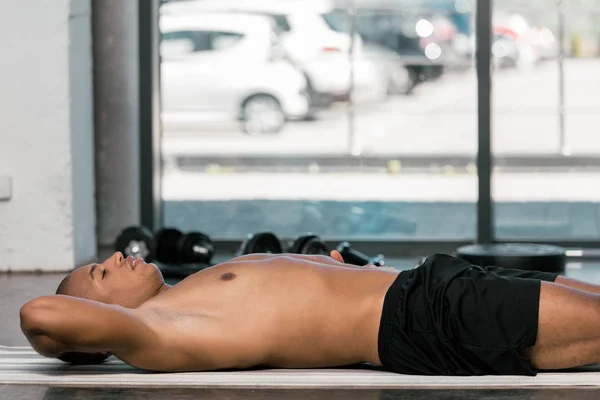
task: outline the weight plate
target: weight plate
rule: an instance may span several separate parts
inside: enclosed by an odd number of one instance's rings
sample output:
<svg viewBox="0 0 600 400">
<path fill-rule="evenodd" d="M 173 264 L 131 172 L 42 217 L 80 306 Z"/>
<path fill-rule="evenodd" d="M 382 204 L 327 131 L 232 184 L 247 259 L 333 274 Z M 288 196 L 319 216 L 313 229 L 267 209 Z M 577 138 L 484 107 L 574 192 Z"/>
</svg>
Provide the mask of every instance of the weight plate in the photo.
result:
<svg viewBox="0 0 600 400">
<path fill-rule="evenodd" d="M 177 244 L 179 240 L 183 235 L 178 229 L 172 228 L 163 228 L 156 235 L 157 248 L 156 257 L 158 261 L 169 264 L 177 264 L 180 262 Z"/>
<path fill-rule="evenodd" d="M 214 255 L 215 249 L 210 237 L 200 232 L 190 232 L 179 239 L 177 247 L 181 263 L 193 263 L 208 264 Z"/>
<path fill-rule="evenodd" d="M 154 260 L 156 252 L 156 241 L 152 231 L 145 227 L 141 226 L 139 227 L 133 226 L 124 229 L 117 237 L 114 246 L 116 251 L 120 252 L 125 256 L 132 256 L 138 258 L 142 258 L 147 262 L 151 262 Z"/>
<path fill-rule="evenodd" d="M 303 249 L 308 242 L 312 240 L 319 239 L 318 235 L 310 233 L 306 233 L 298 237 L 288 249 L 287 251 L 290 253 L 297 254 L 304 254 Z"/>
<path fill-rule="evenodd" d="M 241 245 L 238 253 L 239 255 L 256 254 L 263 254 L 267 253 L 274 254 L 279 254 L 283 252 L 283 246 L 277 236 L 270 232 L 261 232 L 263 233 L 250 234 Z"/>
<path fill-rule="evenodd" d="M 318 238 L 308 240 L 302 247 L 301 250 L 301 254 L 316 255 L 329 255 L 330 251 L 329 247 Z"/>
<path fill-rule="evenodd" d="M 504 243 L 500 244 L 478 244 L 466 246 L 457 249 L 456 256 L 472 264 L 484 267 L 489 266 L 494 266 L 507 269 L 530 270 L 555 273 L 559 273 L 564 271 L 566 264 L 566 252 L 564 248 L 556 246 L 538 244 L 518 243 Z"/>
</svg>

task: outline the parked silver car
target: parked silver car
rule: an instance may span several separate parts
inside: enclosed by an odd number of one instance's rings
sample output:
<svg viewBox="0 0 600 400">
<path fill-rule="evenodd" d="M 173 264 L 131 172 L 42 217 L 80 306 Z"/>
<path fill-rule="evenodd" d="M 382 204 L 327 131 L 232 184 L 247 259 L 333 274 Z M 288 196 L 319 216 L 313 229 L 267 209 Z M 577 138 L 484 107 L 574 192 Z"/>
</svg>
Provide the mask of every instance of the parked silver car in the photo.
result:
<svg viewBox="0 0 600 400">
<path fill-rule="evenodd" d="M 160 20 L 161 39 L 163 122 L 165 131 L 190 130 L 203 123 L 230 120 L 240 120 L 244 131 L 250 135 L 279 133 L 288 119 L 303 119 L 309 111 L 306 79 L 302 73 L 285 59 L 271 19 L 255 15 L 233 15 L 222 13 L 189 13 L 185 15 L 163 15 Z"/>
</svg>

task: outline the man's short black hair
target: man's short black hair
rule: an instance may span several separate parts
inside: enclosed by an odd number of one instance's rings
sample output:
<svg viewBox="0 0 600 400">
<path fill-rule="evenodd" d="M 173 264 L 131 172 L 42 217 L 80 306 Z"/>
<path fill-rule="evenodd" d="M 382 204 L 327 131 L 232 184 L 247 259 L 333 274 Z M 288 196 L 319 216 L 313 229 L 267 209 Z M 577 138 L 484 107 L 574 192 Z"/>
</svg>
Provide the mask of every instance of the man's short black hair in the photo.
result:
<svg viewBox="0 0 600 400">
<path fill-rule="evenodd" d="M 71 275 L 72 274 L 68 274 L 61 282 L 57 288 L 56 293 L 58 295 L 66 295 L 68 292 L 70 283 Z"/>
</svg>

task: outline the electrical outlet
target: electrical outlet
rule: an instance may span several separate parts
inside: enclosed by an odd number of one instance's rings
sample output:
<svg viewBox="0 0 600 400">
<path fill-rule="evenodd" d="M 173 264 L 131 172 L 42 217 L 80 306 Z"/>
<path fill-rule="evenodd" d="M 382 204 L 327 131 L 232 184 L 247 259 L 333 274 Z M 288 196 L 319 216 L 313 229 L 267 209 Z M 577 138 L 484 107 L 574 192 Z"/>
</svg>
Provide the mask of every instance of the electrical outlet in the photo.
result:
<svg viewBox="0 0 600 400">
<path fill-rule="evenodd" d="M 12 197 L 12 176 L 0 175 L 0 201 L 7 201 L 11 199 Z"/>
</svg>

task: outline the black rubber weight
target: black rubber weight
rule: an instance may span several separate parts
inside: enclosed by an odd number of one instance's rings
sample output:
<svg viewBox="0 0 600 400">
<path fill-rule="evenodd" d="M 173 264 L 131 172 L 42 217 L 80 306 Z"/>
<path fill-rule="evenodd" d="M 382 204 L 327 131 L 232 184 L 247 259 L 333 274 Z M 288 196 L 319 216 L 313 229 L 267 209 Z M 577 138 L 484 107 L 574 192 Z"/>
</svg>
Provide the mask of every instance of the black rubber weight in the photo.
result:
<svg viewBox="0 0 600 400">
<path fill-rule="evenodd" d="M 190 232 L 179 239 L 177 244 L 180 261 L 184 263 L 192 263 L 209 264 L 214 256 L 215 249 L 210 237 L 203 233 L 199 232 Z"/>
<path fill-rule="evenodd" d="M 307 242 L 313 239 L 318 238 L 318 236 L 313 234 L 305 234 L 300 236 L 299 236 L 288 249 L 289 254 L 290 253 L 297 254 L 301 254 L 303 248 Z"/>
<path fill-rule="evenodd" d="M 174 228 L 163 228 L 156 234 L 157 248 L 156 256 L 158 261 L 169 264 L 178 264 L 180 260 L 177 244 L 183 233 Z"/>
<path fill-rule="evenodd" d="M 564 248 L 556 246 L 538 244 L 516 243 L 504 243 L 500 244 L 480 244 L 465 246 L 457 249 L 456 256 L 473 264 L 484 267 L 489 266 L 495 266 L 507 269 L 532 270 L 544 272 L 559 273 L 564 271 L 566 264 L 566 252 Z"/>
<path fill-rule="evenodd" d="M 133 226 L 126 228 L 120 232 L 115 242 L 115 250 L 120 251 L 123 255 L 128 256 L 130 255 L 143 258 L 150 263 L 154 259 L 156 252 L 156 241 L 153 232 L 148 228 L 141 226 Z"/>
<path fill-rule="evenodd" d="M 328 246 L 319 239 L 321 238 L 316 238 L 310 240 L 303 245 L 301 254 L 314 255 L 330 255 L 330 250 Z"/>
<path fill-rule="evenodd" d="M 264 253 L 279 254 L 283 252 L 283 247 L 280 241 L 276 235 L 270 232 L 263 232 L 249 235 L 247 238 L 242 244 L 238 253 L 240 255 Z"/>
<path fill-rule="evenodd" d="M 298 254 L 327 255 L 329 255 L 329 248 L 323 243 L 318 235 L 307 233 L 297 238 L 292 245 L 288 250 L 289 253 Z"/>
</svg>

